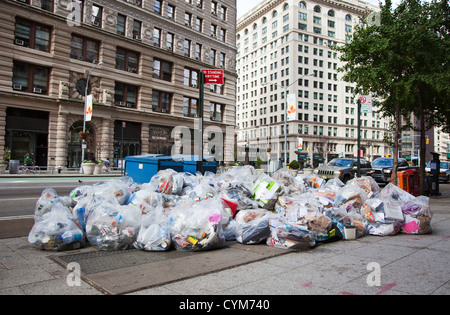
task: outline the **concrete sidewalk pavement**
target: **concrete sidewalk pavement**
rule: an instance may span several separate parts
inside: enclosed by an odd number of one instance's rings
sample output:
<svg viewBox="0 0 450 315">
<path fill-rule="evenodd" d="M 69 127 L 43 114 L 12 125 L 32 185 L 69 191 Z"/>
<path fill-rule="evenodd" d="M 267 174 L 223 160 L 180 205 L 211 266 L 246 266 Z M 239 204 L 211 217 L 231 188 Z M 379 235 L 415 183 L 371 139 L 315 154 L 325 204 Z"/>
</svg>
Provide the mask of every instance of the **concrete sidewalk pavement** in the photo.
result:
<svg viewBox="0 0 450 315">
<path fill-rule="evenodd" d="M 321 245 L 305 252 L 287 252 L 275 255 L 258 247 L 267 245 L 247 245 L 243 250 L 249 253 L 259 253 L 261 256 L 251 262 L 237 260 L 232 266 L 209 273 L 136 291 L 130 294 L 167 295 L 198 295 L 202 294 L 227 295 L 249 295 L 346 294 L 368 294 L 372 295 L 387 294 L 409 295 L 414 294 L 450 294 L 450 205 L 450 185 L 441 185 L 442 196 L 431 197 L 430 203 L 433 214 L 432 224 L 433 235 L 410 235 L 402 234 L 388 237 L 366 236 L 354 241 L 339 241 Z M 74 282 L 73 274 L 49 258 L 49 256 L 63 254 L 38 250 L 29 244 L 26 237 L 0 239 L 0 295 L 31 295 L 40 294 L 47 295 L 70 294 L 99 295 L 104 293 L 85 282 Z M 200 256 L 193 255 L 195 264 L 211 264 L 214 260 L 207 259 L 208 251 Z M 84 248 L 70 253 L 91 253 L 94 248 Z M 228 255 L 230 251 L 216 250 L 213 255 L 224 255 Z M 234 248 L 237 257 L 243 257 L 243 253 Z M 178 266 L 180 271 L 185 266 Z"/>
</svg>

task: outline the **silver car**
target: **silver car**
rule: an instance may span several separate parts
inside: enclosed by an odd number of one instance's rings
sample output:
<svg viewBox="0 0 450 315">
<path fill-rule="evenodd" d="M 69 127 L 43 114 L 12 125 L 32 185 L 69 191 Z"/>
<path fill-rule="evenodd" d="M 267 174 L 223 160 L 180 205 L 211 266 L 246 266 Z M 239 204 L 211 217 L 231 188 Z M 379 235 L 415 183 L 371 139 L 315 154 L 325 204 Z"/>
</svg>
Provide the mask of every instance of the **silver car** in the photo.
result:
<svg viewBox="0 0 450 315">
<path fill-rule="evenodd" d="M 319 177 L 326 179 L 338 178 L 345 183 L 349 180 L 355 177 L 357 172 L 357 158 L 336 158 L 333 159 L 325 165 L 320 166 L 314 170 L 314 174 Z M 372 170 L 370 163 L 365 160 L 361 158 L 360 161 L 360 170 L 361 175 L 365 175 Z"/>
</svg>

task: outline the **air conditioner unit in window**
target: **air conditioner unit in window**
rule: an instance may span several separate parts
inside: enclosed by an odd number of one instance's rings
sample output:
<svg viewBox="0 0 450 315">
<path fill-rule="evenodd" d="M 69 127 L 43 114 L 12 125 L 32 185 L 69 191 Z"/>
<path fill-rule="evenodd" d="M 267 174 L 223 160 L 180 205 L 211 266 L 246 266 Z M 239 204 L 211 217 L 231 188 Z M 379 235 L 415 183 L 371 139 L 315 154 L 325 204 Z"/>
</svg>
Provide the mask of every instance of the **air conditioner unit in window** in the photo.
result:
<svg viewBox="0 0 450 315">
<path fill-rule="evenodd" d="M 133 108 L 134 106 L 134 104 L 132 103 L 126 103 L 126 106 L 129 108 Z"/>
<path fill-rule="evenodd" d="M 135 35 L 132 37 L 136 40 L 142 40 L 142 37 L 139 35 Z"/>
<path fill-rule="evenodd" d="M 162 109 L 161 111 L 162 113 L 166 113 L 169 111 L 166 109 Z"/>
<path fill-rule="evenodd" d="M 93 21 L 92 24 L 94 26 L 99 27 L 99 21 Z"/>
<path fill-rule="evenodd" d="M 198 87 L 197 84 L 192 84 L 191 87 L 196 88 Z"/>
<path fill-rule="evenodd" d="M 136 73 L 136 68 L 128 67 L 127 71 L 128 69 L 128 72 L 135 73 Z"/>
<path fill-rule="evenodd" d="M 24 41 L 19 39 L 15 39 L 15 44 L 20 46 L 24 46 Z"/>
<path fill-rule="evenodd" d="M 13 84 L 13 89 L 16 90 L 22 90 L 22 85 L 18 84 Z"/>
<path fill-rule="evenodd" d="M 33 93 L 42 94 L 42 89 L 40 88 L 33 88 Z"/>
<path fill-rule="evenodd" d="M 119 101 L 115 103 L 119 106 L 125 107 L 126 106 L 126 102 L 120 101 Z"/>
</svg>

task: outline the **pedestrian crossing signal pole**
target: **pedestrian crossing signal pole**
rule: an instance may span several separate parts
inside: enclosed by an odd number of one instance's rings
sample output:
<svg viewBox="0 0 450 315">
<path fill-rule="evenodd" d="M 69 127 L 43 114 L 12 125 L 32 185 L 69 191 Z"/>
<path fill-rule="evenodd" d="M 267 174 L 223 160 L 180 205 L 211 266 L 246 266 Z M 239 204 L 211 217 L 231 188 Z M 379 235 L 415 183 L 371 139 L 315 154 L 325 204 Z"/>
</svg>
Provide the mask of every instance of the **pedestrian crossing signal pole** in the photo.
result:
<svg viewBox="0 0 450 315">
<path fill-rule="evenodd" d="M 199 155 L 197 163 L 197 169 L 203 174 L 203 145 L 204 123 L 204 90 L 205 78 L 205 74 L 202 70 L 199 73 L 199 119 L 200 123 L 199 130 L 200 135 L 199 138 Z"/>
</svg>

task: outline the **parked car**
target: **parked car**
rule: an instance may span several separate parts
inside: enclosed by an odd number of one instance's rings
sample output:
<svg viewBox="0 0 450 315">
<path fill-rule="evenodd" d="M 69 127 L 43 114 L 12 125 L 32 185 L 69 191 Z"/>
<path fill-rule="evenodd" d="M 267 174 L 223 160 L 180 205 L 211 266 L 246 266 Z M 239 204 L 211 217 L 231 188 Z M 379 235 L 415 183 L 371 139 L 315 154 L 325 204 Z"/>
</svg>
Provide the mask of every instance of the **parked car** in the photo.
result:
<svg viewBox="0 0 450 315">
<path fill-rule="evenodd" d="M 391 180 L 394 158 L 377 158 L 371 163 L 372 171 L 368 174 L 374 178 L 377 183 L 386 184 L 390 182 Z M 410 167 L 407 160 L 403 158 L 398 158 L 398 171 L 406 170 Z"/>
<path fill-rule="evenodd" d="M 349 180 L 355 177 L 357 170 L 357 158 L 335 158 L 326 164 L 319 167 L 315 169 L 313 173 L 322 178 L 327 179 L 338 178 L 345 183 Z M 364 159 L 360 159 L 360 171 L 361 175 L 366 175 L 372 170 L 370 163 Z"/>
<path fill-rule="evenodd" d="M 450 184 L 450 162 L 442 161 L 440 161 L 440 181 L 442 181 L 448 184 L 449 182 Z M 425 169 L 426 173 L 430 173 L 431 171 L 431 162 L 428 162 Z"/>
</svg>

